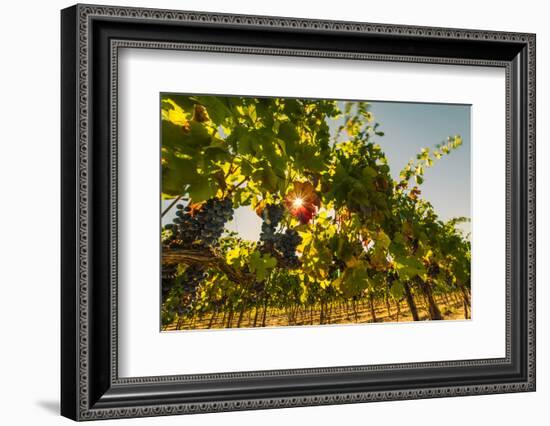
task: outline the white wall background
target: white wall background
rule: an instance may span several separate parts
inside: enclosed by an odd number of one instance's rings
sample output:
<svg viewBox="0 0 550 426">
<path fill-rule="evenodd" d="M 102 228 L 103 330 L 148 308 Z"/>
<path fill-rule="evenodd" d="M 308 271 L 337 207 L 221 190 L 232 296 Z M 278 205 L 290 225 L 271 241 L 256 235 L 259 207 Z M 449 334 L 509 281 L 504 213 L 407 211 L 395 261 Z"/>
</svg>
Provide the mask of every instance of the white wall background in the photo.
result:
<svg viewBox="0 0 550 426">
<path fill-rule="evenodd" d="M 46 425 L 69 424 L 68 420 L 58 416 L 59 392 L 59 183 L 59 9 L 71 5 L 68 1 L 55 0 L 44 2 L 26 0 L 2 4 L 0 87 L 0 292 L 0 418 L 5 425 L 33 424 Z M 101 424 L 123 424 L 254 425 L 307 424 L 326 425 L 356 423 L 421 425 L 439 423 L 447 426 L 476 424 L 486 421 L 500 425 L 545 424 L 550 416 L 547 408 L 550 397 L 549 343 L 550 339 L 550 292 L 545 286 L 550 277 L 550 272 L 545 266 L 550 256 L 549 202 L 550 170 L 545 164 L 550 158 L 548 140 L 550 128 L 544 119 L 550 114 L 550 100 L 547 77 L 550 73 L 550 34 L 544 2 L 535 0 L 513 1 L 504 0 L 447 2 L 422 0 L 373 2 L 346 0 L 335 2 L 281 0 L 266 2 L 247 0 L 133 0 L 105 1 L 102 4 L 120 4 L 137 6 L 391 23 L 532 32 L 537 33 L 538 161 L 538 347 L 538 389 L 536 393 L 426 400 L 202 415 L 195 416 L 108 421 Z"/>
</svg>

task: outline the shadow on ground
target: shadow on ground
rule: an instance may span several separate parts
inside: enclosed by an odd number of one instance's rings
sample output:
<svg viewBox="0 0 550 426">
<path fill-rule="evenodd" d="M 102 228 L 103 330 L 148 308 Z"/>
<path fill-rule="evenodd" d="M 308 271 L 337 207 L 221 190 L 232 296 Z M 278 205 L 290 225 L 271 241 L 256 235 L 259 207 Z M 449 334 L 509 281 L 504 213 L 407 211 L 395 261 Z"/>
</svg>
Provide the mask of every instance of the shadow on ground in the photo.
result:
<svg viewBox="0 0 550 426">
<path fill-rule="evenodd" d="M 36 404 L 38 406 L 51 414 L 59 415 L 60 414 L 60 410 L 59 401 L 55 400 L 56 401 L 52 400 L 48 401 L 37 401 Z"/>
</svg>

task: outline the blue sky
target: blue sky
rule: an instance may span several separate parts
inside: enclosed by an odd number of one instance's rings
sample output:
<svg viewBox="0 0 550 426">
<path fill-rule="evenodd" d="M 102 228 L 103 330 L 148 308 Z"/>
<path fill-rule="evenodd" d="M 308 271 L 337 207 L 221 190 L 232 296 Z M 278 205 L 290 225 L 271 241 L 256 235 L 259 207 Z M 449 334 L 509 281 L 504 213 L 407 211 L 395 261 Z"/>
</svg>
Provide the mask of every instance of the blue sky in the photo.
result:
<svg viewBox="0 0 550 426">
<path fill-rule="evenodd" d="M 433 166 L 425 170 L 425 180 L 421 187 L 423 198 L 431 202 L 441 219 L 446 220 L 460 216 L 471 217 L 471 105 L 385 102 L 370 102 L 374 120 L 380 123 L 380 128 L 386 135 L 377 139 L 388 158 L 392 175 L 396 180 L 400 171 L 423 147 L 432 147 L 445 140 L 448 136 L 461 135 L 463 142 L 462 146 L 435 162 Z M 462 228 L 469 233 L 470 226 L 465 224 Z"/>
<path fill-rule="evenodd" d="M 380 123 L 379 130 L 384 132 L 384 137 L 376 137 L 376 141 L 382 148 L 388 159 L 393 178 L 397 180 L 400 170 L 425 147 L 430 148 L 443 141 L 449 136 L 460 135 L 463 141 L 462 146 L 434 163 L 433 167 L 425 169 L 425 179 L 421 189 L 423 198 L 431 202 L 440 218 L 446 220 L 460 216 L 471 217 L 471 124 L 470 105 L 368 101 L 375 121 Z M 227 228 L 239 232 L 244 239 L 257 240 L 262 222 L 249 207 L 237 209 L 233 223 L 227 224 Z M 163 224 L 171 222 L 173 215 L 173 211 L 163 217 Z M 466 233 L 470 232 L 471 224 L 464 224 L 460 226 Z M 328 124 L 334 130 L 341 124 L 340 120 Z M 170 203 L 163 201 L 163 209 Z"/>
</svg>

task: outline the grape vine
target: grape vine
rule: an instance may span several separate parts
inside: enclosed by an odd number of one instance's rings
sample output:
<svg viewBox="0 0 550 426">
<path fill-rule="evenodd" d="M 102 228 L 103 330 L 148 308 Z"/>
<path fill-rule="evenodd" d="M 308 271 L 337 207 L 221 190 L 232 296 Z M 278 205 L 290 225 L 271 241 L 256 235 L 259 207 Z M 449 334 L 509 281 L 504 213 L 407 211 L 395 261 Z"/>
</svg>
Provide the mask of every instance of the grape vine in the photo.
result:
<svg viewBox="0 0 550 426">
<path fill-rule="evenodd" d="M 431 149 L 425 148 L 403 168 L 397 180 L 392 178 L 387 157 L 376 140 L 384 136 L 367 103 L 296 99 L 166 95 L 162 99 L 162 197 L 174 203 L 173 222 L 165 225 L 162 232 L 162 324 L 165 329 L 206 328 L 322 324 L 360 321 L 442 319 L 470 315 L 470 240 L 458 228 L 465 218 L 442 221 L 428 201 L 422 198 L 422 186 L 426 169 L 462 145 L 461 136 L 453 136 Z M 262 222 L 258 241 L 249 241 L 225 229 L 239 207 L 253 210 Z M 336 130 L 327 123 L 340 123 Z"/>
</svg>

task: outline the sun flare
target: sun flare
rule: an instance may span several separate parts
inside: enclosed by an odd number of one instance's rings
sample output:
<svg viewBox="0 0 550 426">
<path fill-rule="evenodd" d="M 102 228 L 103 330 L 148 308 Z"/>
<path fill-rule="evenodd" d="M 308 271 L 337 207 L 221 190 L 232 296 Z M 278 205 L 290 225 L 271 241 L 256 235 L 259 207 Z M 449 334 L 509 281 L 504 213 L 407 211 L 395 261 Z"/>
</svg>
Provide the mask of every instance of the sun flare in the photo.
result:
<svg viewBox="0 0 550 426">
<path fill-rule="evenodd" d="M 294 208 L 298 208 L 304 205 L 304 201 L 301 197 L 297 197 L 293 200 L 292 204 Z"/>
</svg>

